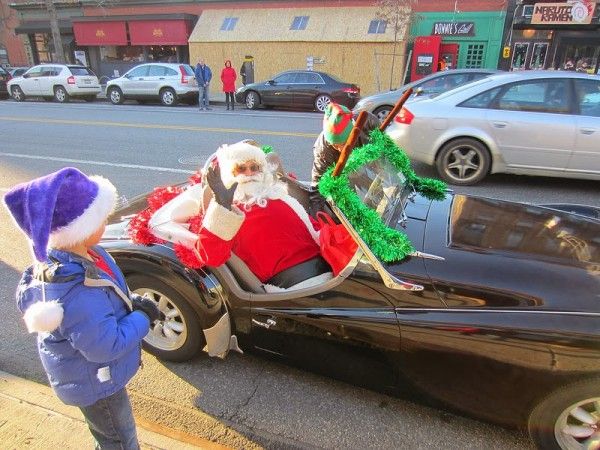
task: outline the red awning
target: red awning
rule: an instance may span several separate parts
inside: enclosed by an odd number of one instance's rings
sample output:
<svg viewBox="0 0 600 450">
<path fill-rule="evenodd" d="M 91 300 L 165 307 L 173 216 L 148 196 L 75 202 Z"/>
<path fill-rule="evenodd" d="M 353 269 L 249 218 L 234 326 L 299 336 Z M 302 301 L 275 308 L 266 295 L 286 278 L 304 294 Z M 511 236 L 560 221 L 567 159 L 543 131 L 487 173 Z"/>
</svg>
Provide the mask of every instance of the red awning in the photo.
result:
<svg viewBox="0 0 600 450">
<path fill-rule="evenodd" d="M 109 22 L 73 22 L 73 29 L 77 45 L 82 46 L 98 46 L 127 45 L 127 37 L 125 21 L 111 21 Z"/>
<path fill-rule="evenodd" d="M 180 20 L 132 21 L 128 21 L 129 30 L 131 45 L 188 45 L 188 39 L 190 32 L 190 25 L 188 21 L 180 19 Z"/>
</svg>

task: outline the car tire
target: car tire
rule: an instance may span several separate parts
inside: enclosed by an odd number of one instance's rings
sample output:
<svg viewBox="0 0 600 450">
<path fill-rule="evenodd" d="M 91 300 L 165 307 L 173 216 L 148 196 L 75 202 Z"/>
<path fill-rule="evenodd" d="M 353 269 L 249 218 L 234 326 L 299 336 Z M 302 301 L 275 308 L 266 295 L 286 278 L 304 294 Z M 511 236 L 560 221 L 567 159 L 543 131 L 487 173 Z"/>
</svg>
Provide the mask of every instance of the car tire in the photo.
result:
<svg viewBox="0 0 600 450">
<path fill-rule="evenodd" d="M 323 94 L 319 95 L 318 95 L 314 102 L 315 109 L 320 112 L 325 112 L 325 110 L 331 101 L 332 101 L 330 96 Z"/>
<path fill-rule="evenodd" d="M 66 90 L 63 86 L 56 86 L 54 89 L 54 99 L 56 102 L 63 103 L 69 102 L 70 98 L 70 97 Z"/>
<path fill-rule="evenodd" d="M 600 423 L 600 377 L 584 380 L 559 388 L 537 404 L 531 413 L 528 422 L 528 430 L 532 439 L 539 448 L 551 450 L 587 448 L 583 443 L 591 436 L 597 434 Z"/>
<path fill-rule="evenodd" d="M 22 90 L 19 86 L 13 86 L 11 89 L 11 93 L 12 97 L 15 101 L 20 102 L 25 101 L 26 97 Z"/>
<path fill-rule="evenodd" d="M 176 106 L 178 103 L 178 98 L 176 92 L 171 88 L 163 88 L 160 92 L 160 100 L 162 105 L 167 106 Z"/>
<path fill-rule="evenodd" d="M 245 99 L 245 104 L 247 109 L 249 109 L 253 110 L 257 109 L 260 103 L 260 99 L 259 95 L 255 92 L 251 91 L 246 94 Z"/>
<path fill-rule="evenodd" d="M 485 145 L 477 140 L 469 138 L 460 138 L 449 142 L 444 145 L 438 154 L 435 162 L 437 171 L 440 177 L 449 184 L 458 185 L 472 185 L 477 183 L 483 179 L 488 173 L 490 168 L 491 160 L 489 151 Z"/>
<path fill-rule="evenodd" d="M 381 106 L 377 108 L 373 111 L 373 114 L 378 118 L 380 122 L 383 122 L 392 109 L 392 107 L 390 106 L 384 105 L 386 106 Z"/>
<path fill-rule="evenodd" d="M 127 282 L 131 291 L 140 295 L 147 295 L 156 302 L 162 313 L 166 315 L 165 320 L 155 322 L 151 327 L 143 342 L 143 349 L 163 360 L 179 362 L 186 361 L 199 354 L 205 343 L 198 317 L 190 305 L 191 299 L 186 299 L 185 296 L 158 277 L 139 274 L 133 274 L 127 277 Z"/>
<path fill-rule="evenodd" d="M 115 105 L 122 105 L 125 99 L 123 93 L 120 88 L 116 87 L 110 87 L 107 92 L 107 96 L 111 102 L 111 103 Z"/>
</svg>

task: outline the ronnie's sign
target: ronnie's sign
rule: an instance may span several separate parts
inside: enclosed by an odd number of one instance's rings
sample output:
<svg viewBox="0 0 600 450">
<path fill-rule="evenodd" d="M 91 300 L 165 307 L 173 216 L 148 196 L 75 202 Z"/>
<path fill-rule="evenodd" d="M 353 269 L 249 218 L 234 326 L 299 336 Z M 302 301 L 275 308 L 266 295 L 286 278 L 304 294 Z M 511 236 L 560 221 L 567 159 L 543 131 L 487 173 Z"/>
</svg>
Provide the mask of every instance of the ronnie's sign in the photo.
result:
<svg viewBox="0 0 600 450">
<path fill-rule="evenodd" d="M 475 36 L 475 22 L 434 22 L 432 31 L 432 35 L 455 36 Z"/>
<path fill-rule="evenodd" d="M 563 3 L 535 3 L 531 20 L 531 24 L 590 24 L 592 19 L 595 6 L 595 1 L 587 0 L 577 0 Z"/>
</svg>

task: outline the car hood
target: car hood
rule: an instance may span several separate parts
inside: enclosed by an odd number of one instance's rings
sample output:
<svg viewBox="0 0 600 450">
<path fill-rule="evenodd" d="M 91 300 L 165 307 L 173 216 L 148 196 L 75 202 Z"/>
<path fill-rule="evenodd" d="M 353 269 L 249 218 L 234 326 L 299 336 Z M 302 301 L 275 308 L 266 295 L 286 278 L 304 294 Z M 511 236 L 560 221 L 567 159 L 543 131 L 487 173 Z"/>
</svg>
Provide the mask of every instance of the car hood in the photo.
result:
<svg viewBox="0 0 600 450">
<path fill-rule="evenodd" d="M 600 268 L 600 222 L 578 215 L 534 205 L 466 195 L 456 195 L 452 204 L 449 220 L 449 247 L 459 249 L 467 249 L 475 252 L 501 254 L 514 258 L 522 258 L 530 260 L 540 260 L 573 266 L 582 266 L 592 270 Z"/>
</svg>

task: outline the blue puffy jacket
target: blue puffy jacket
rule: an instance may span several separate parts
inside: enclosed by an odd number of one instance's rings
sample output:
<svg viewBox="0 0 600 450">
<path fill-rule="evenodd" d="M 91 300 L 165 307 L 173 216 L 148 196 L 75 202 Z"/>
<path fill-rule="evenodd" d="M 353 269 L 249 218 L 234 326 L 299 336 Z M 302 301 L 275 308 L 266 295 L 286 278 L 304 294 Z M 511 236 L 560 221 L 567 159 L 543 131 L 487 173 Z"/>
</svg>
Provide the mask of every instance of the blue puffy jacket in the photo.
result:
<svg viewBox="0 0 600 450">
<path fill-rule="evenodd" d="M 59 327 L 50 332 L 38 333 L 37 343 L 41 360 L 53 389 L 64 403 L 79 406 L 87 406 L 122 389 L 135 374 L 141 364 L 141 341 L 149 330 L 149 319 L 145 314 L 138 311 L 131 312 L 128 288 L 122 273 L 113 260 L 101 247 L 95 247 L 94 251 L 105 259 L 116 278 L 116 283 L 106 274 L 98 269 L 92 262 L 72 253 L 50 249 L 48 262 L 40 267 L 46 268 L 44 286 L 46 301 L 57 300 L 63 309 L 63 317 Z M 42 301 L 42 284 L 38 266 L 29 267 L 23 274 L 17 290 L 17 305 L 23 313 L 33 304 Z"/>
</svg>

